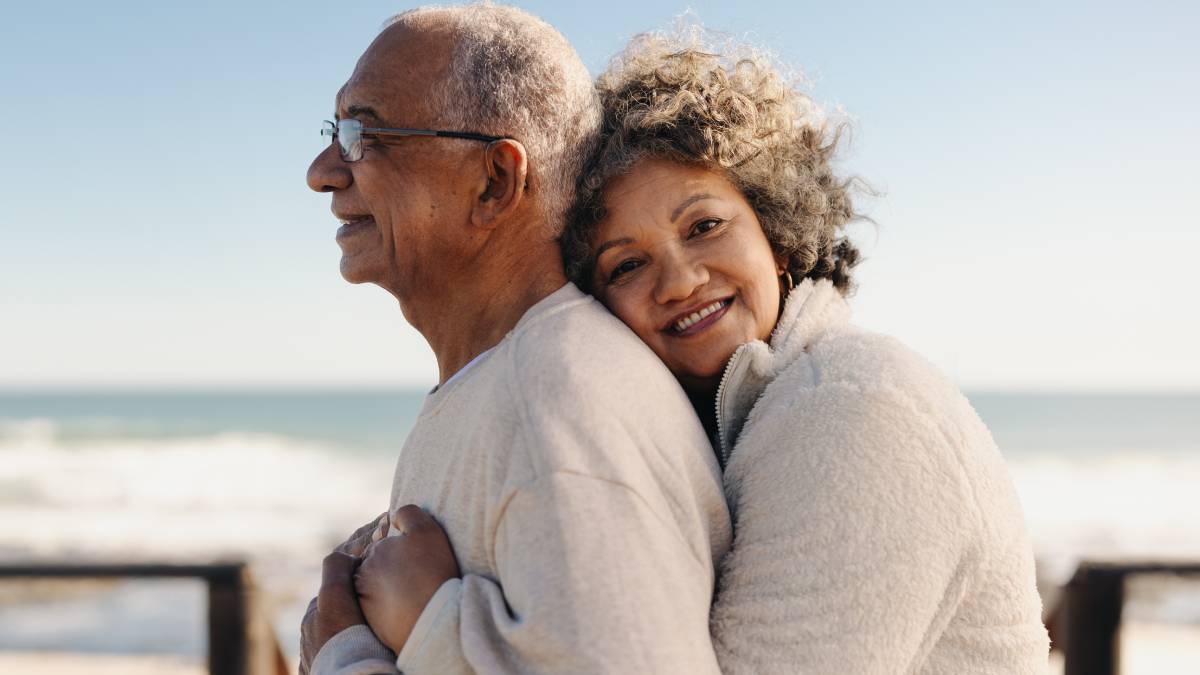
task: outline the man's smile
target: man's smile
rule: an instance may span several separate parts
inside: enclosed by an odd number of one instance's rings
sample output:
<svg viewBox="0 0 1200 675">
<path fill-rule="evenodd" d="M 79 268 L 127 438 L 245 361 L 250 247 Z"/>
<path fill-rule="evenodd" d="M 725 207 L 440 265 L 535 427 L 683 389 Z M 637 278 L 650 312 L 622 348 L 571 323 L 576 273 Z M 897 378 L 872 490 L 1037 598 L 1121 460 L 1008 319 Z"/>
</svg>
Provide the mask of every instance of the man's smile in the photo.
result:
<svg viewBox="0 0 1200 675">
<path fill-rule="evenodd" d="M 355 216 L 338 217 L 342 224 L 337 231 L 336 238 L 340 239 L 349 236 L 366 229 L 373 229 L 375 226 L 375 221 L 373 217 L 368 215 L 357 215 Z"/>
</svg>

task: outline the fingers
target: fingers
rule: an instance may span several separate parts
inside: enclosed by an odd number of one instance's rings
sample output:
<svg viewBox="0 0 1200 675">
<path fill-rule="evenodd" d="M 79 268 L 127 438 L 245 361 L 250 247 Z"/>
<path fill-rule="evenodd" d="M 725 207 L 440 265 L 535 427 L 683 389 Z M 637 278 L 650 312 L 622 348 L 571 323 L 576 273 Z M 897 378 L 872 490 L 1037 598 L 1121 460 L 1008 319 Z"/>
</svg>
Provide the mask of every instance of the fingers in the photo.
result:
<svg viewBox="0 0 1200 675">
<path fill-rule="evenodd" d="M 317 597 L 317 650 L 327 640 L 342 630 L 356 624 L 365 623 L 355 590 L 354 574 L 359 559 L 336 551 L 326 556 L 323 563 L 321 587 Z"/>
<path fill-rule="evenodd" d="M 371 543 L 374 543 L 386 538 L 389 531 L 389 523 L 390 519 L 385 513 L 380 520 L 377 528 L 372 532 L 371 539 Z"/>
<path fill-rule="evenodd" d="M 309 604 L 301 622 L 301 644 L 300 675 L 307 675 L 311 662 L 315 656 L 315 626 L 317 610 L 317 599 L 315 596 Z"/>
<path fill-rule="evenodd" d="M 357 530 L 346 540 L 334 550 L 355 557 L 360 557 L 381 526 L 384 528 L 384 535 L 386 535 L 386 527 L 389 521 L 388 513 L 385 512 Z"/>
</svg>

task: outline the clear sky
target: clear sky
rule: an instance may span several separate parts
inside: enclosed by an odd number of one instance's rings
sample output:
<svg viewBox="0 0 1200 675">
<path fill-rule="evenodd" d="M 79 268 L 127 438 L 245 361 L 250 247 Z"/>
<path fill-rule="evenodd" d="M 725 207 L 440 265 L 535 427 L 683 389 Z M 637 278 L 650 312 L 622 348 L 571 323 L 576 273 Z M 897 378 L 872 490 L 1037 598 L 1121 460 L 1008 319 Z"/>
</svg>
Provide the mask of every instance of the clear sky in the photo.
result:
<svg viewBox="0 0 1200 675">
<path fill-rule="evenodd" d="M 88 386 L 430 385 L 436 378 L 432 355 L 384 291 L 341 281 L 329 197 L 307 191 L 303 172 L 321 145 L 317 130 L 332 108 L 333 95 L 385 18 L 412 5 L 377 2 L 113 2 L 18 3 L 8 8 L 0 27 L 0 102 L 8 115 L 0 171 L 0 386 Z M 1200 230 L 1194 200 L 1200 175 L 1200 10 L 1194 2 L 915 3 L 692 2 L 701 22 L 766 46 L 810 76 L 814 98 L 851 119 L 855 133 L 840 162 L 883 193 L 864 205 L 879 225 L 856 228 L 867 257 L 853 303 L 860 324 L 902 337 L 970 389 L 1200 389 L 1200 313 L 1196 299 Z M 671 24 L 687 3 L 615 0 L 601 3 L 518 2 L 562 30 L 595 74 L 634 33 Z"/>
</svg>

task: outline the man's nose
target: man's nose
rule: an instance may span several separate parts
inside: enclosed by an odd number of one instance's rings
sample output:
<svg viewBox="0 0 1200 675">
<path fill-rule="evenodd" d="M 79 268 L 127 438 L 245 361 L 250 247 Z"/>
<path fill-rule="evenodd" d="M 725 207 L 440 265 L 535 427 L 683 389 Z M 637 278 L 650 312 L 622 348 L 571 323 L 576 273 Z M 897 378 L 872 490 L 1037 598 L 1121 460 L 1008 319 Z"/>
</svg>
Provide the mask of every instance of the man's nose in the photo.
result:
<svg viewBox="0 0 1200 675">
<path fill-rule="evenodd" d="M 692 259 L 681 252 L 661 252 L 659 260 L 660 272 L 654 290 L 654 300 L 660 304 L 665 304 L 674 301 L 683 300 L 694 294 L 696 290 L 708 283 L 710 277 L 706 267 L 702 261 Z"/>
<path fill-rule="evenodd" d="M 316 192 L 329 192 L 347 188 L 352 182 L 352 175 L 348 164 L 342 160 L 335 144 L 331 144 L 316 156 L 308 169 L 306 178 L 308 186 Z"/>
</svg>

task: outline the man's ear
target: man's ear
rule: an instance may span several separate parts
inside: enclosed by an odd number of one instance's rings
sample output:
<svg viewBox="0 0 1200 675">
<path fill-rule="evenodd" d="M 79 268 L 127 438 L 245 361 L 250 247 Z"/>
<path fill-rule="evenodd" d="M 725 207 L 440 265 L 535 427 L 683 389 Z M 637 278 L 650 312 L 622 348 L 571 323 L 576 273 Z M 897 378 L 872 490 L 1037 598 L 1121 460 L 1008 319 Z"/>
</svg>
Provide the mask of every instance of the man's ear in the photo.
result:
<svg viewBox="0 0 1200 675">
<path fill-rule="evenodd" d="M 527 154 L 523 145 L 518 141 L 511 139 L 502 139 L 489 143 L 485 151 L 485 161 L 488 177 L 487 183 L 472 210 L 471 219 L 475 227 L 492 228 L 497 226 L 517 209 L 524 199 L 527 182 Z"/>
</svg>

